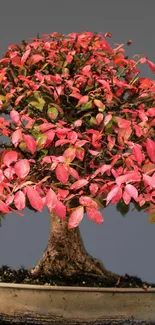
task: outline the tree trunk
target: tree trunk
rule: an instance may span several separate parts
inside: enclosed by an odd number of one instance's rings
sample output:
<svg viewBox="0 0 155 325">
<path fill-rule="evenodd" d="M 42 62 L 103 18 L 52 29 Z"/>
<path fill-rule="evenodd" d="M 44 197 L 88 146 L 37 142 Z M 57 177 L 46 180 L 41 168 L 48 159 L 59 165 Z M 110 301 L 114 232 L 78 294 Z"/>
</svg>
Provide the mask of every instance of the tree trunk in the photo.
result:
<svg viewBox="0 0 155 325">
<path fill-rule="evenodd" d="M 96 277 L 114 278 L 117 282 L 118 276 L 106 270 L 103 264 L 98 260 L 93 258 L 87 253 L 85 249 L 80 235 L 80 231 L 78 227 L 74 229 L 68 230 L 67 224 L 68 224 L 67 220 L 63 221 L 53 213 L 51 215 L 51 226 L 49 238 L 47 247 L 43 255 L 35 267 L 31 270 L 31 274 L 36 275 L 44 274 L 48 276 L 53 276 L 53 275 L 69 277 L 76 275 L 86 275 Z"/>
</svg>

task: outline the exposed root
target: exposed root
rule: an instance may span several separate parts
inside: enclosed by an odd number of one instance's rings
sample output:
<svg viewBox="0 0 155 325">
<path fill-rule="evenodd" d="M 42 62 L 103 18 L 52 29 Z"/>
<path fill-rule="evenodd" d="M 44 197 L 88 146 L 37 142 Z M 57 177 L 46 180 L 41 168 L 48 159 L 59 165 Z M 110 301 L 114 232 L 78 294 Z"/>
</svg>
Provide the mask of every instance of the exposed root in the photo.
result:
<svg viewBox="0 0 155 325">
<path fill-rule="evenodd" d="M 106 269 L 100 260 L 92 258 L 91 256 L 86 253 L 80 256 L 78 254 L 78 259 L 75 255 L 74 258 L 69 258 L 69 256 L 60 256 L 58 255 L 48 247 L 47 249 L 38 263 L 30 272 L 32 275 L 37 276 L 43 274 L 47 276 L 55 276 L 70 277 L 78 275 L 81 275 L 96 278 L 102 278 L 114 280 L 116 283 L 119 277 L 118 275 L 111 272 Z"/>
<path fill-rule="evenodd" d="M 31 271 L 30 269 L 30 274 L 34 276 L 44 275 L 50 277 L 54 276 L 63 277 L 73 277 L 79 275 L 97 278 L 112 279 L 116 283 L 119 277 L 118 275 L 108 271 L 104 266 L 101 261 L 90 256 L 85 249 L 80 234 L 79 227 L 68 231 L 67 220 L 65 222 L 61 220 L 56 215 L 52 214 L 51 232 L 49 238 L 47 247 L 43 255 L 35 267 Z"/>
</svg>

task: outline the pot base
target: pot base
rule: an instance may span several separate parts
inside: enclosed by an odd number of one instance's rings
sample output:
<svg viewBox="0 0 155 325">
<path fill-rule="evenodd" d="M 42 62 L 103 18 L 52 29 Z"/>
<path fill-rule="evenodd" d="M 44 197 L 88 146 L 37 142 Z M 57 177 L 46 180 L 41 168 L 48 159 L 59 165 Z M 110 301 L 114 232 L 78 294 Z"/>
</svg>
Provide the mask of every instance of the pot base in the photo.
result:
<svg viewBox="0 0 155 325">
<path fill-rule="evenodd" d="M 142 289 L 119 288 L 101 288 L 79 287 L 59 287 L 40 285 L 28 285 L 5 283 L 0 283 L 0 320 L 4 323 L 9 322 L 19 324 L 68 324 L 72 325 L 79 324 L 94 324 L 98 325 L 115 324 L 120 324 L 124 325 L 133 324 L 155 324 L 155 289 L 151 288 L 146 291 Z"/>
</svg>

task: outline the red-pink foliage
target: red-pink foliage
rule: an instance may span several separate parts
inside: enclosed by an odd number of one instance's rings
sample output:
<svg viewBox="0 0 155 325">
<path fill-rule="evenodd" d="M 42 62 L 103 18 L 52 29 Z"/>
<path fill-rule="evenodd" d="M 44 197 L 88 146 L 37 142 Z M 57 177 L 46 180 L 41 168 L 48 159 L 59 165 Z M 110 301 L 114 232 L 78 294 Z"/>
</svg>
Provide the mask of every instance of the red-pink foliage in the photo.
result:
<svg viewBox="0 0 155 325">
<path fill-rule="evenodd" d="M 88 32 L 65 35 L 53 33 L 27 43 L 23 41 L 20 45 L 11 45 L 0 62 L 0 112 L 5 114 L 0 119 L 0 133 L 8 138 L 10 143 L 1 144 L 0 161 L 0 211 L 4 214 L 24 209 L 25 205 L 41 212 L 46 205 L 50 212 L 54 211 L 62 219 L 70 215 L 69 228 L 76 227 L 83 218 L 84 212 L 88 212 L 88 217 L 98 223 L 104 222 L 98 208 L 117 203 L 118 208 L 123 214 L 123 208 L 133 202 L 137 209 L 145 209 L 155 215 L 155 109 L 155 82 L 147 78 L 141 78 L 137 65 L 147 63 L 154 73 L 155 65 L 147 59 L 139 56 L 137 61 L 127 58 L 122 45 L 112 48 L 108 43 L 105 37 L 111 37 L 110 33 L 102 34 Z"/>
</svg>

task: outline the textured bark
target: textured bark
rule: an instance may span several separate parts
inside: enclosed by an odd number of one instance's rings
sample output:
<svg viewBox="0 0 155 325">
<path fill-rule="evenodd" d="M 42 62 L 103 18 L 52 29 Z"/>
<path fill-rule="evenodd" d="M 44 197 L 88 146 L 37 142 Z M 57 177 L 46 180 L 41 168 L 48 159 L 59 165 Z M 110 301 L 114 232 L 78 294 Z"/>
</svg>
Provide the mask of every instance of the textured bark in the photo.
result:
<svg viewBox="0 0 155 325">
<path fill-rule="evenodd" d="M 48 245 L 43 255 L 35 267 L 30 272 L 35 275 L 44 274 L 48 276 L 56 275 L 63 276 L 73 276 L 77 274 L 89 275 L 96 277 L 111 277 L 117 280 L 118 276 L 106 270 L 103 264 L 99 260 L 95 259 L 88 254 L 85 249 L 81 238 L 80 231 L 78 227 L 74 229 L 68 230 L 67 224 L 67 220 L 63 221 L 54 214 L 51 214 L 51 229 L 48 242 Z"/>
</svg>

